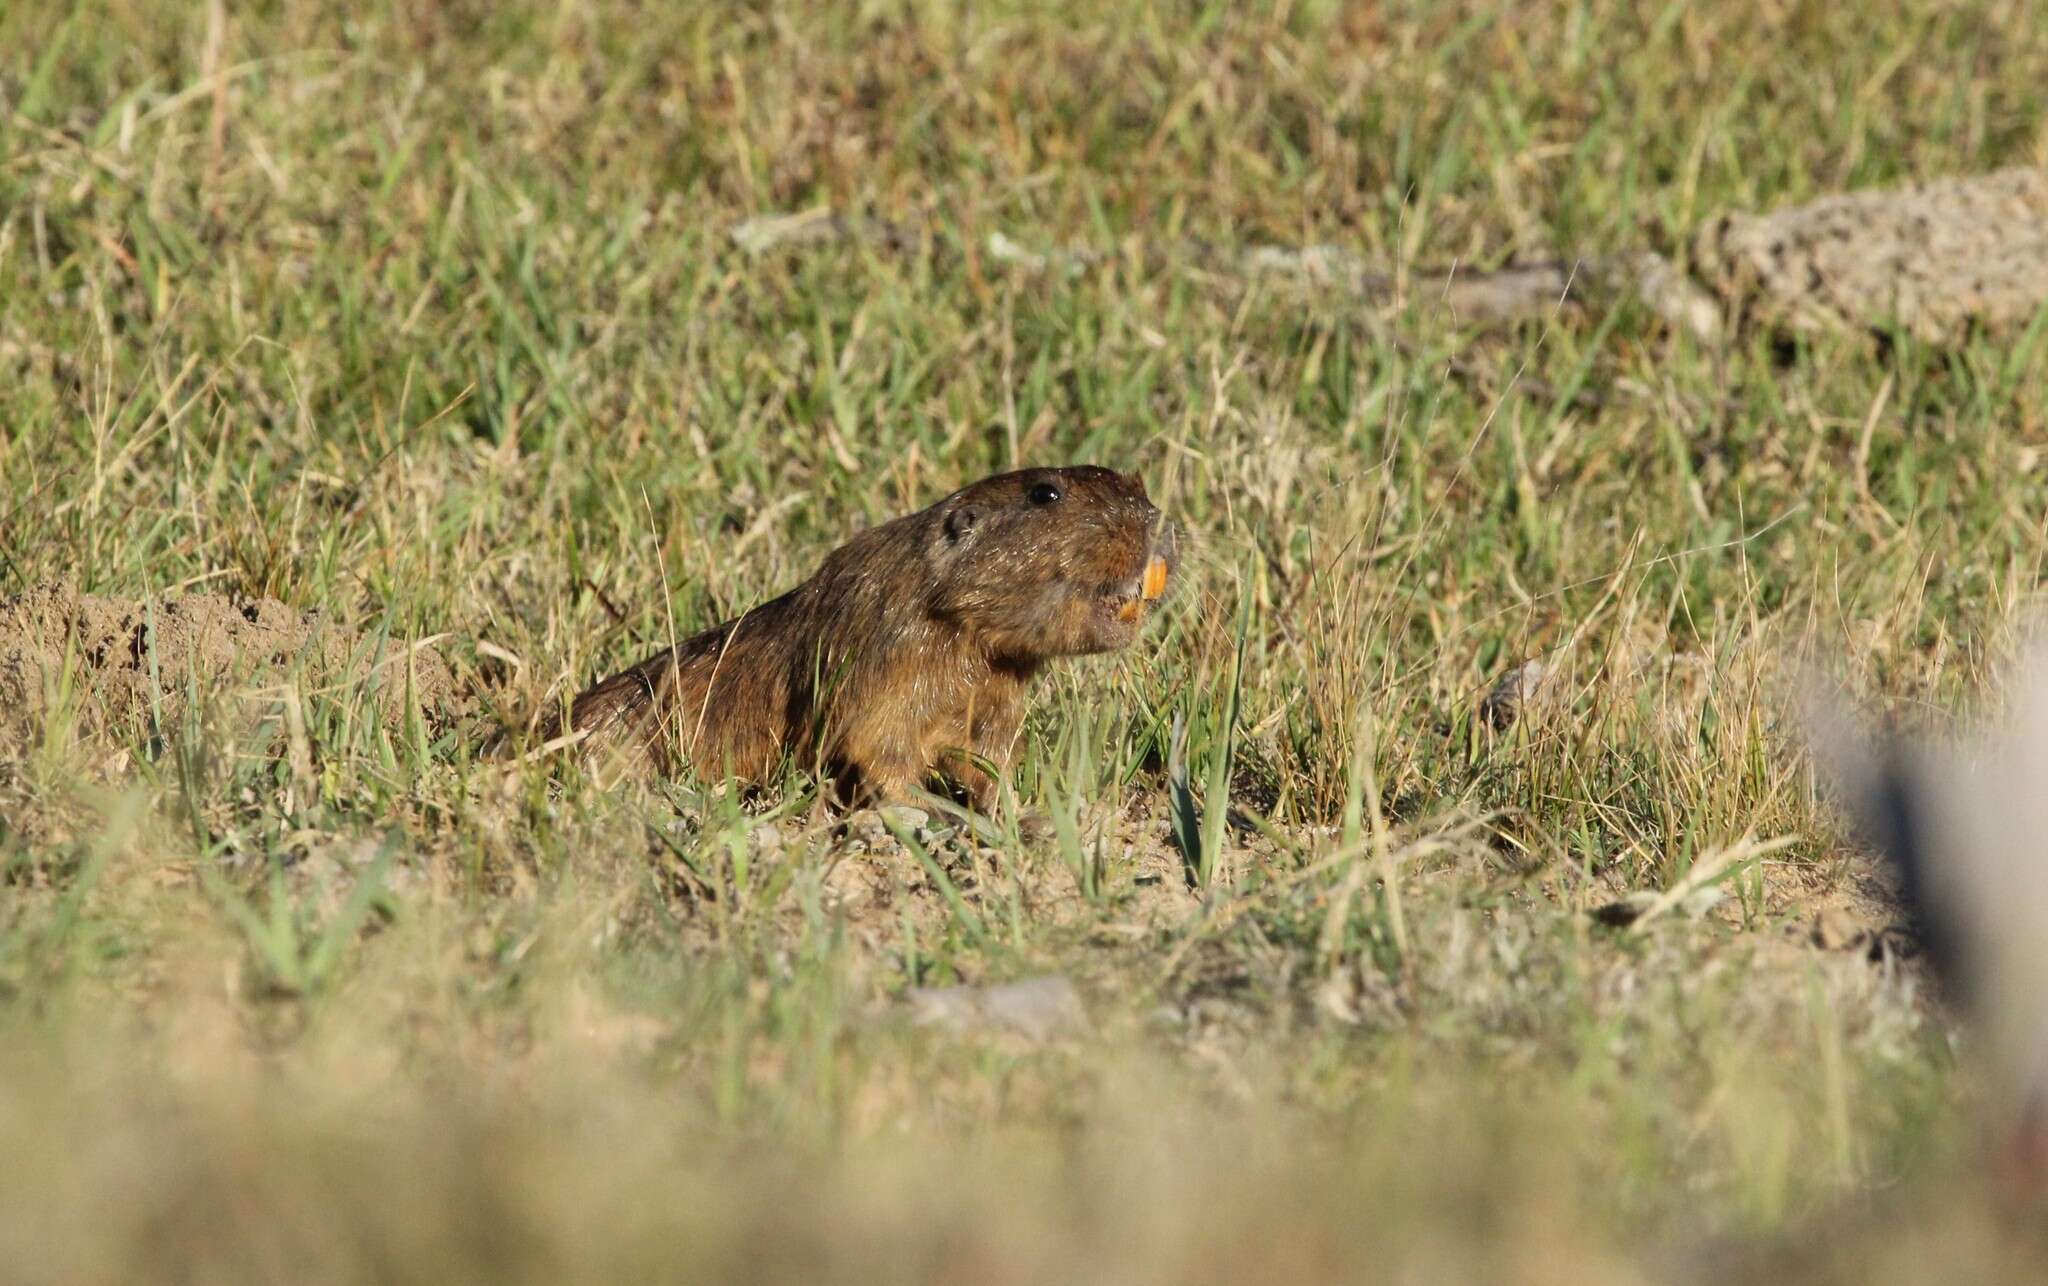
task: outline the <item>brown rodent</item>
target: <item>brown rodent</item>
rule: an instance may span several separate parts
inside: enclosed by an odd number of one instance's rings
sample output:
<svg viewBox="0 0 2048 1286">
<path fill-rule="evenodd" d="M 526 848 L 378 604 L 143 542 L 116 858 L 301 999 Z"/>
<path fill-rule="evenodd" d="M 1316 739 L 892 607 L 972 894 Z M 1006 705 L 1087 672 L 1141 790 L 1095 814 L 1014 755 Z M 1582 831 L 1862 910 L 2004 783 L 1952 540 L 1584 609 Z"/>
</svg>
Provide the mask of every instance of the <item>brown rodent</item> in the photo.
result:
<svg viewBox="0 0 2048 1286">
<path fill-rule="evenodd" d="M 985 812 L 996 784 L 984 764 L 1007 766 L 1030 681 L 1051 659 L 1118 649 L 1134 641 L 1177 570 L 1178 534 L 1134 476 L 1086 466 L 1021 470 L 979 481 L 916 513 L 858 533 L 830 554 L 808 580 L 780 596 L 591 687 L 574 700 L 565 736 L 551 728 L 549 742 L 569 740 L 667 774 L 685 760 L 706 778 L 768 779 L 788 757 L 833 776 L 841 802 L 880 802 L 941 776 Z"/>
</svg>

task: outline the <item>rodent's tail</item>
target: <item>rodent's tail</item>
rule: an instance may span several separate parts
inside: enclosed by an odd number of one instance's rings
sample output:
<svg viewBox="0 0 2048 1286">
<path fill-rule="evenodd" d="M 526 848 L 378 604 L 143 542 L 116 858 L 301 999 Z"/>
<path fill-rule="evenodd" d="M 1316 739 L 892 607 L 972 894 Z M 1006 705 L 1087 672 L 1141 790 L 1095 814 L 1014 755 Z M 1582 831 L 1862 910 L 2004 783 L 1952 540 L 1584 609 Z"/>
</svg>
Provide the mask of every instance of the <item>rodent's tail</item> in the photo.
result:
<svg viewBox="0 0 2048 1286">
<path fill-rule="evenodd" d="M 514 758 L 546 754 L 600 740 L 610 741 L 615 733 L 642 725 L 653 705 L 656 688 L 648 664 L 619 673 L 584 691 L 573 701 L 566 722 L 558 709 L 552 709 L 529 728 L 501 727 L 479 747 L 479 758 L 506 762 Z M 656 660 L 667 661 L 666 654 Z"/>
<path fill-rule="evenodd" d="M 550 714 L 537 723 L 530 723 L 525 726 L 509 724 L 502 725 L 488 735 L 477 748 L 477 757 L 480 761 L 506 763 L 525 756 L 523 752 L 536 751 L 559 736 L 561 720 L 558 714 Z"/>
</svg>

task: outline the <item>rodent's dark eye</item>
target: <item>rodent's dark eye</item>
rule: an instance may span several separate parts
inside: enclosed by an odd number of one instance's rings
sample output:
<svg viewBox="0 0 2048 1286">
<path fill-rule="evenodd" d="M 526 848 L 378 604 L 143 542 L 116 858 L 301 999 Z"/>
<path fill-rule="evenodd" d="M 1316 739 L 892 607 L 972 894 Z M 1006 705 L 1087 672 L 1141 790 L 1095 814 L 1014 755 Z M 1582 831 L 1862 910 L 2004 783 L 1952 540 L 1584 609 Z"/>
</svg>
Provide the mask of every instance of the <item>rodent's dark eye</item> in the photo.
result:
<svg viewBox="0 0 2048 1286">
<path fill-rule="evenodd" d="M 1036 505 L 1048 505 L 1060 501 L 1063 493 L 1057 485 L 1049 482 L 1042 482 L 1032 486 L 1028 493 L 1029 500 Z"/>
</svg>

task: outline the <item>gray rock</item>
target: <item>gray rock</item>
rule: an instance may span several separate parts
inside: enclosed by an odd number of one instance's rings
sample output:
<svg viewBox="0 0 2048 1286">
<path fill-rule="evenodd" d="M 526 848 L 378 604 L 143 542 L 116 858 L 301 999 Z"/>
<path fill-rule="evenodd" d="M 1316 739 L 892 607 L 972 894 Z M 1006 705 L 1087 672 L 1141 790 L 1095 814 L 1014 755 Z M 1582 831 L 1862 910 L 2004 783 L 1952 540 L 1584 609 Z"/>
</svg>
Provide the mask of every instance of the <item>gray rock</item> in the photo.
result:
<svg viewBox="0 0 2048 1286">
<path fill-rule="evenodd" d="M 1091 1028 L 1084 1005 L 1072 982 L 1062 975 L 1053 975 L 984 987 L 911 988 L 905 997 L 915 1023 L 941 1027 L 956 1033 L 1003 1031 L 1038 1041 L 1085 1033 Z"/>
<path fill-rule="evenodd" d="M 1479 716 L 1487 725 L 1496 729 L 1506 729 L 1517 719 L 1526 705 L 1537 696 L 1550 671 L 1541 659 L 1530 659 L 1503 676 L 1479 704 Z"/>
</svg>

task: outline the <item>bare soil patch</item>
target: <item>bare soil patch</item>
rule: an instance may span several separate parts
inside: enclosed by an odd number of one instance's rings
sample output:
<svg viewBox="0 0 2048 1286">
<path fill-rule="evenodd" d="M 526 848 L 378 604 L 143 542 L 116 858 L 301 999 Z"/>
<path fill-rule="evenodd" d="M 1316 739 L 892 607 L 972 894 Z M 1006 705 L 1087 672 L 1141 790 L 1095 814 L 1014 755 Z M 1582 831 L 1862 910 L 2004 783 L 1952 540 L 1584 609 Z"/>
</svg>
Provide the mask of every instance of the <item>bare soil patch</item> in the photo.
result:
<svg viewBox="0 0 2048 1286">
<path fill-rule="evenodd" d="M 82 594 L 60 585 L 44 585 L 0 603 L 0 732 L 15 736 L 37 727 L 55 702 L 72 708 L 88 728 L 112 732 L 150 718 L 168 726 L 184 716 L 194 693 L 275 703 L 286 691 L 358 703 L 389 724 L 399 725 L 415 710 L 433 727 L 446 726 L 469 711 L 469 694 L 428 639 L 417 643 L 347 628 L 325 612 L 296 609 L 274 600 L 211 594 L 149 601 Z"/>
<path fill-rule="evenodd" d="M 2003 327 L 2027 324 L 2048 301 L 2048 171 L 2017 167 L 1980 176 L 1948 178 L 1893 189 L 1838 194 L 1764 215 L 1732 215 L 1703 230 L 1695 255 L 1726 299 L 1746 302 L 1755 318 L 1776 329 L 1811 332 L 1901 327 L 1929 344 L 1957 343 L 1973 325 Z"/>
</svg>

